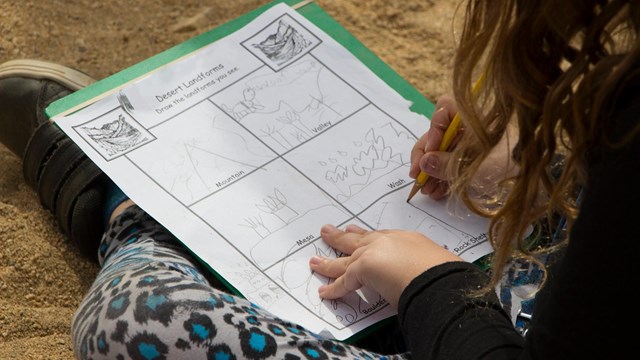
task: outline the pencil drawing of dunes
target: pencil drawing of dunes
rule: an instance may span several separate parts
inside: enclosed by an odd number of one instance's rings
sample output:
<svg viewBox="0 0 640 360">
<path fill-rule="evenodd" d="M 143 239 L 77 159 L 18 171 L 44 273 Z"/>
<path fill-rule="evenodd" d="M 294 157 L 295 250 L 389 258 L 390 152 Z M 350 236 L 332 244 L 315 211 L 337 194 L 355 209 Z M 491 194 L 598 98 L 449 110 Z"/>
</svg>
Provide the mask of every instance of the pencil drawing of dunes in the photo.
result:
<svg viewBox="0 0 640 360">
<path fill-rule="evenodd" d="M 270 35 L 264 40 L 258 44 L 253 44 L 253 46 L 260 49 L 266 56 L 277 64 L 280 65 L 290 60 L 300 53 L 312 43 L 306 40 L 296 29 L 289 25 L 281 19 L 278 24 L 278 28 L 276 33 Z"/>
<path fill-rule="evenodd" d="M 119 115 L 118 119 L 108 123 L 103 124 L 101 127 L 84 127 L 82 128 L 88 136 L 106 150 L 109 155 L 113 155 L 124 151 L 146 140 L 146 138 L 143 138 L 141 132 L 125 121 L 124 116 Z"/>
</svg>

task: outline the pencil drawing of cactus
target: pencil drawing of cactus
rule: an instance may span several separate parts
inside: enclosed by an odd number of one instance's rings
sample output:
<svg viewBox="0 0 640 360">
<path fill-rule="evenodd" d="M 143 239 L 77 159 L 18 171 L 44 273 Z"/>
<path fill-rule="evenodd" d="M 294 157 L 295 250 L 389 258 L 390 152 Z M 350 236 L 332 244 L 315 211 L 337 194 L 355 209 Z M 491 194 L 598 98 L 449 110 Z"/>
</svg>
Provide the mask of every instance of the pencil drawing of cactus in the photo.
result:
<svg viewBox="0 0 640 360">
<path fill-rule="evenodd" d="M 302 123 L 300 115 L 294 111 L 287 110 L 284 116 L 279 116 L 276 120 L 280 122 L 294 127 L 301 133 L 308 136 L 311 134 L 310 130 Z"/>
<path fill-rule="evenodd" d="M 265 129 L 259 129 L 261 133 L 269 137 L 285 149 L 289 149 L 293 146 L 286 138 L 281 132 L 281 128 L 276 127 L 276 125 L 267 123 Z"/>
<path fill-rule="evenodd" d="M 245 224 L 238 224 L 241 226 L 250 228 L 263 239 L 270 235 L 271 231 L 266 227 L 262 218 L 259 215 L 252 218 L 244 218 Z"/>
<path fill-rule="evenodd" d="M 287 200 L 280 190 L 274 187 L 274 195 L 269 195 L 263 199 L 263 204 L 256 204 L 256 207 L 260 210 L 266 213 L 271 214 L 279 218 L 283 223 L 287 224 L 299 214 L 297 212 L 287 205 Z"/>
</svg>

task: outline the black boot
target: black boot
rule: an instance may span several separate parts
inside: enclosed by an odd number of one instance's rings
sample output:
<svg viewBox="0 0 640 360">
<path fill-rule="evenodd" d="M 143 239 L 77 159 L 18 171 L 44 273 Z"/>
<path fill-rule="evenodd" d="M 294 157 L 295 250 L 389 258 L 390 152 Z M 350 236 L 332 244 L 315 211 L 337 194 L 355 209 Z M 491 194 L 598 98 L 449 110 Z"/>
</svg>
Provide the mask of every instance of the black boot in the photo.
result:
<svg viewBox="0 0 640 360">
<path fill-rule="evenodd" d="M 105 187 L 110 180 L 56 125 L 49 121 L 44 111 L 50 103 L 96 81 L 82 72 L 56 64 L 34 60 L 13 60 L 0 65 L 0 142 L 23 160 L 23 172 L 26 183 L 36 191 L 43 206 L 55 215 L 62 232 L 76 244 L 84 255 L 94 260 L 97 260 L 97 249 L 103 230 L 103 196 Z"/>
</svg>

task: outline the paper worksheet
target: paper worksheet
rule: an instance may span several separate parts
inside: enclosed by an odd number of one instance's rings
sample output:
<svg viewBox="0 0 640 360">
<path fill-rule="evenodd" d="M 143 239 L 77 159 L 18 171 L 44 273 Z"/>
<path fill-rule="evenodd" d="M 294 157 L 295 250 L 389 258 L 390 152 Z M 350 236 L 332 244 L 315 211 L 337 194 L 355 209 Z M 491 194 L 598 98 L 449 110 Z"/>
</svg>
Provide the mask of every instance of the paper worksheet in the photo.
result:
<svg viewBox="0 0 640 360">
<path fill-rule="evenodd" d="M 352 223 L 368 229 L 402 229 L 419 231 L 470 262 L 492 251 L 486 239 L 487 222 L 459 206 L 418 195 L 409 203 L 405 202 L 413 182 L 409 177 L 410 151 L 417 138 L 428 129 L 430 119 L 409 110 L 410 104 L 338 43 L 285 4 L 273 7 L 243 28 L 195 52 L 148 74 L 74 114 L 53 119 L 124 192 L 185 244 L 198 257 L 248 299 L 280 317 L 297 322 L 312 331 L 343 340 L 368 326 L 396 313 L 383 298 L 366 288 L 335 301 L 318 298 L 317 287 L 331 280 L 310 272 L 308 262 L 311 255 L 341 256 L 324 243 L 318 234 L 322 225 L 328 223 L 341 227 Z"/>
</svg>

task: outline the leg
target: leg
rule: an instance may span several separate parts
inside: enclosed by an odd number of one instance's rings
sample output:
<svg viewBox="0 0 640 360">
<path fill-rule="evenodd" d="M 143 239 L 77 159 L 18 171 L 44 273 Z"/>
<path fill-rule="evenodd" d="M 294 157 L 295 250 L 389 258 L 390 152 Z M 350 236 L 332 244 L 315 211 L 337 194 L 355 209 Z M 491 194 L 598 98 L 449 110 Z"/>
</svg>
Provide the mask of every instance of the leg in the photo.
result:
<svg viewBox="0 0 640 360">
<path fill-rule="evenodd" d="M 103 230 L 101 205 L 106 187 L 112 183 L 64 133 L 46 117 L 44 110 L 50 103 L 94 82 L 92 78 L 78 71 L 56 64 L 33 60 L 16 60 L 0 64 L 0 141 L 16 155 L 22 159 L 23 171 L 26 183 L 37 192 L 42 205 L 55 215 L 61 231 L 89 258 L 96 260 L 97 246 Z"/>
<path fill-rule="evenodd" d="M 105 233 L 100 248 L 101 271 L 75 316 L 72 328 L 75 355 L 80 359 L 107 359 L 120 358 L 149 359 L 184 359 L 188 358 L 235 359 L 247 358 L 258 359 L 268 358 L 285 359 L 330 359 L 405 358 L 400 356 L 383 356 L 313 334 L 298 325 L 280 319 L 242 298 L 234 296 L 213 287 L 201 273 L 197 262 L 175 238 L 137 206 L 132 206 L 117 216 Z"/>
<path fill-rule="evenodd" d="M 0 140 L 22 159 L 26 182 L 37 191 L 43 206 L 55 214 L 62 231 L 89 256 L 99 261 L 103 267 L 74 317 L 72 335 L 76 355 L 80 358 L 125 358 L 148 359 L 200 357 L 234 359 L 239 358 L 330 359 L 343 358 L 406 358 L 402 355 L 382 356 L 310 333 L 298 325 L 277 318 L 240 297 L 230 295 L 212 286 L 189 253 L 174 237 L 136 206 L 131 206 L 113 219 L 107 230 L 103 231 L 107 216 L 116 205 L 109 194 L 118 189 L 60 130 L 45 117 L 43 111 L 49 103 L 94 81 L 83 73 L 54 64 L 34 61 L 18 61 L 0 64 Z"/>
</svg>

